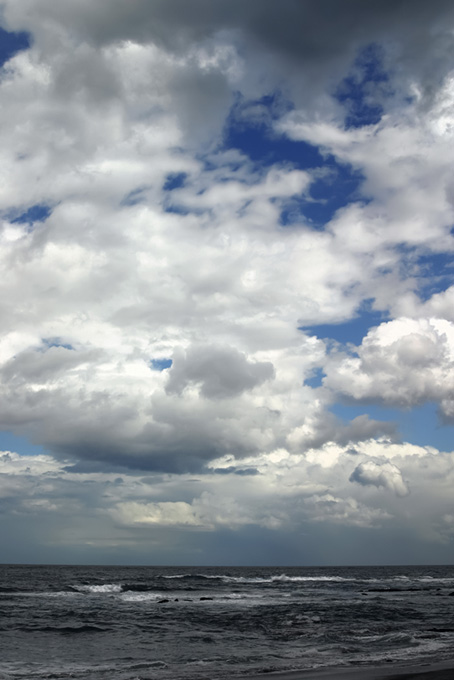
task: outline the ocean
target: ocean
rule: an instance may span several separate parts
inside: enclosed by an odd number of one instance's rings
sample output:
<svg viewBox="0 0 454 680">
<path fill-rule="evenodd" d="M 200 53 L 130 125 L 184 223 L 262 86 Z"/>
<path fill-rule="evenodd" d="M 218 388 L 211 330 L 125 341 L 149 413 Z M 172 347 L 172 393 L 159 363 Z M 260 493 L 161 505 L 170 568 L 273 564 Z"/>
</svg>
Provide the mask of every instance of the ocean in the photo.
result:
<svg viewBox="0 0 454 680">
<path fill-rule="evenodd" d="M 336 568 L 108 567 L 0 565 L 0 679 L 55 680 L 195 680 L 246 677 L 265 672 L 338 666 L 391 665 L 437 661 L 454 657 L 454 567 L 346 567 Z"/>
</svg>

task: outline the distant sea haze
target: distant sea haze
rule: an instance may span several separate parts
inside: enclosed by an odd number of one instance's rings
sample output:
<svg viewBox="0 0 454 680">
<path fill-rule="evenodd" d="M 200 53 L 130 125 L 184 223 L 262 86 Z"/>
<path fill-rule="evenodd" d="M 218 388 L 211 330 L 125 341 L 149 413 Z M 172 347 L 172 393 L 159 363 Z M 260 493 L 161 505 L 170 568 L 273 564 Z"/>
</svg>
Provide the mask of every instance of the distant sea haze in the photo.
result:
<svg viewBox="0 0 454 680">
<path fill-rule="evenodd" d="M 342 668 L 346 671 L 371 666 L 398 670 L 403 666 L 449 660 L 454 654 L 454 567 L 235 568 L 28 566 L 0 566 L 0 677 L 13 680 L 69 680 L 220 680 L 279 671 Z"/>
</svg>

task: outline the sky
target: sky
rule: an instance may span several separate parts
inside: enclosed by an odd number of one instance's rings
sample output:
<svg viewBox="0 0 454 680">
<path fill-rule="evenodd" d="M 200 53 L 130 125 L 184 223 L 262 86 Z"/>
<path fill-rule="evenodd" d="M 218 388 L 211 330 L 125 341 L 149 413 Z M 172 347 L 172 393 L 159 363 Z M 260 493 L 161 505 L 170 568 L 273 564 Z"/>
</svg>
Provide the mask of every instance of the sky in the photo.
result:
<svg viewBox="0 0 454 680">
<path fill-rule="evenodd" d="M 249 565 L 433 564 L 454 562 L 454 4 L 448 0 L 112 0 L 0 0 L 0 261 L 0 561 L 14 563 Z"/>
</svg>

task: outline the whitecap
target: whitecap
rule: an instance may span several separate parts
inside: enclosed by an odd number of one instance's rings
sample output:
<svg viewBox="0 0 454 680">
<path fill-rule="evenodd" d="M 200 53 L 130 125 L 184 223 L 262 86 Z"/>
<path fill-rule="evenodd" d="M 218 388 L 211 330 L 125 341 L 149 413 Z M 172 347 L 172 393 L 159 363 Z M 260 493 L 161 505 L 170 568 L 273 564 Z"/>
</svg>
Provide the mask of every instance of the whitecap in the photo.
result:
<svg viewBox="0 0 454 680">
<path fill-rule="evenodd" d="M 85 592 L 94 594 L 113 593 L 118 593 L 122 591 L 122 584 L 103 584 L 101 585 L 77 585 L 73 586 L 77 591 L 81 592 Z"/>
</svg>

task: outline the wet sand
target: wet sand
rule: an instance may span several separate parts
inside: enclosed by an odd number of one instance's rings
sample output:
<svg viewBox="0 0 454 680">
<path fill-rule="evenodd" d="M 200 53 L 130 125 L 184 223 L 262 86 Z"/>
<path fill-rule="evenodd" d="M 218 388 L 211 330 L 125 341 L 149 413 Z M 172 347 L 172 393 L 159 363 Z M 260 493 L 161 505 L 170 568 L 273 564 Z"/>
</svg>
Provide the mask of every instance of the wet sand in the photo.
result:
<svg viewBox="0 0 454 680">
<path fill-rule="evenodd" d="M 305 671 L 296 671 L 280 673 L 270 673 L 254 676 L 251 680 L 305 680 L 454 680 L 454 660 L 435 664 L 383 667 L 358 667 L 349 668 L 343 667 Z"/>
</svg>

